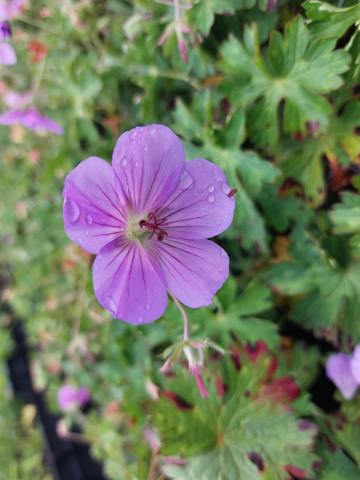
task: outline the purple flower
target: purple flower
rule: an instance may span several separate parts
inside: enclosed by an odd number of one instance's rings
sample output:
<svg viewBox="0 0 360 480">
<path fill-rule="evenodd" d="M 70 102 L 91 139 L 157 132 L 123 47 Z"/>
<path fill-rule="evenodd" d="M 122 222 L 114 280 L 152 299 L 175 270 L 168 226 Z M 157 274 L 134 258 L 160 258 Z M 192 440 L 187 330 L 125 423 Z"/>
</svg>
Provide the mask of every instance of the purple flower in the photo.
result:
<svg viewBox="0 0 360 480">
<path fill-rule="evenodd" d="M 98 157 L 90 157 L 79 164 L 65 179 L 64 195 L 64 222 L 67 235 L 86 250 L 97 255 L 93 265 L 94 290 L 99 302 L 117 318 L 133 324 L 149 323 L 157 319 L 165 312 L 168 290 L 184 304 L 192 308 L 210 305 L 213 296 L 228 277 L 229 260 L 225 251 L 207 238 L 220 234 L 229 226 L 232 220 L 235 203 L 223 171 L 217 166 L 204 159 L 197 159 L 186 162 L 182 143 L 170 129 L 162 125 L 150 125 L 136 128 L 123 134 L 118 140 L 113 153 L 112 166 Z"/>
<path fill-rule="evenodd" d="M 343 396 L 347 399 L 353 398 L 360 384 L 360 345 L 358 345 L 352 354 L 337 353 L 329 356 L 326 365 L 326 374 L 333 382 L 341 392 Z"/>
<path fill-rule="evenodd" d="M 16 62 L 16 55 L 14 50 L 12 46 L 6 41 L 0 41 L 0 65 L 14 65 Z"/>
<path fill-rule="evenodd" d="M 20 15 L 24 7 L 27 2 L 27 0 L 0 0 L 0 21 L 7 20 L 14 18 Z"/>
<path fill-rule="evenodd" d="M 5 114 L 0 115 L 0 125 L 7 125 L 20 124 L 27 128 L 36 132 L 48 131 L 56 134 L 60 135 L 64 133 L 63 127 L 53 120 L 39 113 L 34 107 L 23 109 L 14 109 L 4 113 Z"/>
<path fill-rule="evenodd" d="M 76 388 L 70 385 L 63 385 L 59 390 L 57 399 L 60 410 L 67 411 L 72 410 L 76 408 L 81 407 L 88 403 L 90 399 L 90 394 L 89 390 L 83 387 Z"/>
<path fill-rule="evenodd" d="M 358 344 L 355 348 L 352 354 L 352 356 L 350 361 L 350 365 L 353 377 L 359 385 L 360 387 L 360 344 Z"/>
<path fill-rule="evenodd" d="M 0 23 L 0 39 L 2 40 L 6 40 L 11 37 L 11 27 L 9 22 L 7 21 L 3 21 L 1 22 Z"/>
</svg>

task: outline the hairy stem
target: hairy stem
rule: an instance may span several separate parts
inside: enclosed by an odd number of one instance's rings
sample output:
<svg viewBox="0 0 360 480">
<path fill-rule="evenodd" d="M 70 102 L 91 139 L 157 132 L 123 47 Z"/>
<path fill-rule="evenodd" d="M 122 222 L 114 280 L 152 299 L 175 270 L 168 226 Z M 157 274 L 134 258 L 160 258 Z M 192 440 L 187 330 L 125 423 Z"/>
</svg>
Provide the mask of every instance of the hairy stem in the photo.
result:
<svg viewBox="0 0 360 480">
<path fill-rule="evenodd" d="M 190 329 L 189 324 L 189 319 L 187 314 L 183 306 L 175 296 L 171 293 L 169 294 L 172 298 L 182 317 L 184 326 L 183 338 L 185 342 L 186 341 L 189 340 L 189 333 Z"/>
</svg>

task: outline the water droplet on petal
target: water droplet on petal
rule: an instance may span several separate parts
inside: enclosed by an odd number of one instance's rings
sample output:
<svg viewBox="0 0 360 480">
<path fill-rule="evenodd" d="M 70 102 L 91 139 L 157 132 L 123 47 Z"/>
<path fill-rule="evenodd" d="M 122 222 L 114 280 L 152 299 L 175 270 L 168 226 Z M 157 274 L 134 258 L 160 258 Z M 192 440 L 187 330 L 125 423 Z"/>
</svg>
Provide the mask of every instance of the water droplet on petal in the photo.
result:
<svg viewBox="0 0 360 480">
<path fill-rule="evenodd" d="M 207 199 L 208 201 L 208 202 L 212 204 L 213 202 L 214 204 L 215 198 L 215 197 L 211 195 L 210 196 L 209 195 Z"/>
<path fill-rule="evenodd" d="M 85 233 L 86 236 L 90 235 L 89 234 L 89 230 L 86 230 Z"/>
<path fill-rule="evenodd" d="M 64 207 L 69 217 L 70 222 L 75 223 L 78 221 L 80 214 L 80 210 L 78 205 L 75 200 L 70 199 L 66 198 L 64 203 Z"/>
<path fill-rule="evenodd" d="M 227 253 L 223 250 L 221 248 L 220 252 L 220 256 L 224 258 L 227 257 Z"/>
<path fill-rule="evenodd" d="M 180 184 L 181 188 L 186 189 L 193 185 L 194 181 L 190 174 L 188 172 L 184 171 L 182 175 L 180 180 Z"/>
<path fill-rule="evenodd" d="M 208 191 L 209 193 L 213 192 L 215 188 L 214 185 L 213 186 L 212 184 L 208 186 Z"/>
<path fill-rule="evenodd" d="M 230 188 L 227 184 L 228 183 L 223 183 L 222 186 L 222 190 L 225 195 L 228 195 L 231 189 Z"/>
<path fill-rule="evenodd" d="M 138 167 L 139 166 L 139 162 L 136 161 L 135 163 L 135 167 Z"/>
<path fill-rule="evenodd" d="M 86 214 L 86 222 L 88 225 L 92 225 L 93 224 L 93 220 L 92 216 L 88 214 L 87 216 Z"/>
<path fill-rule="evenodd" d="M 146 145 L 144 145 L 144 151 L 148 152 L 146 151 L 148 151 L 148 146 Z"/>
<path fill-rule="evenodd" d="M 144 322 L 144 318 L 143 317 L 139 317 L 138 321 L 140 324 Z"/>
<path fill-rule="evenodd" d="M 121 164 L 124 168 L 126 166 L 128 162 L 126 157 L 122 157 L 124 158 L 121 160 Z"/>
<path fill-rule="evenodd" d="M 130 140 L 133 141 L 135 140 L 137 133 L 136 129 L 135 129 L 131 131 L 130 136 Z"/>
<path fill-rule="evenodd" d="M 150 304 L 146 304 L 146 309 L 149 310 L 150 310 L 151 306 Z"/>
<path fill-rule="evenodd" d="M 110 295 L 107 299 L 107 301 L 109 309 L 114 316 L 116 313 L 116 305 L 113 298 Z"/>
<path fill-rule="evenodd" d="M 157 128 L 153 127 L 150 129 L 150 133 L 152 136 L 155 135 L 156 131 L 156 129 Z"/>
</svg>

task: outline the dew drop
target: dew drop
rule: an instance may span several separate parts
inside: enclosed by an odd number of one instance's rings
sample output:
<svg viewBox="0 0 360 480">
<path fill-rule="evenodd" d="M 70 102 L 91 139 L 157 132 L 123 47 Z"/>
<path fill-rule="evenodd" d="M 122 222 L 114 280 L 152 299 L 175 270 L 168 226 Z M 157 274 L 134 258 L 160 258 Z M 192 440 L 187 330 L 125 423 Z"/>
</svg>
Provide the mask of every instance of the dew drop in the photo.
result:
<svg viewBox="0 0 360 480">
<path fill-rule="evenodd" d="M 131 131 L 130 136 L 130 140 L 133 141 L 135 140 L 137 133 L 136 129 L 135 129 Z"/>
<path fill-rule="evenodd" d="M 93 224 L 93 220 L 92 216 L 88 214 L 87 216 L 86 214 L 86 222 L 88 225 L 92 225 Z"/>
<path fill-rule="evenodd" d="M 148 150 L 148 146 L 146 145 L 144 145 L 144 151 L 147 152 Z"/>
<path fill-rule="evenodd" d="M 146 309 L 149 310 L 150 310 L 151 306 L 149 303 L 147 304 L 146 305 Z"/>
<path fill-rule="evenodd" d="M 215 199 L 214 196 L 210 195 L 207 199 L 210 204 L 214 203 Z"/>
<path fill-rule="evenodd" d="M 116 313 L 116 305 L 113 298 L 110 296 L 107 298 L 108 306 L 112 314 L 115 315 Z"/>
<path fill-rule="evenodd" d="M 126 157 L 122 157 L 124 158 L 121 160 L 121 164 L 124 168 L 126 166 L 128 162 Z"/>
<path fill-rule="evenodd" d="M 86 236 L 90 235 L 89 234 L 89 230 L 86 230 L 85 233 Z"/>
<path fill-rule="evenodd" d="M 208 192 L 211 193 L 213 192 L 215 188 L 214 185 L 213 186 L 212 184 L 208 186 Z"/>
<path fill-rule="evenodd" d="M 135 163 L 135 167 L 138 167 L 139 166 L 139 162 L 136 161 Z"/>
<path fill-rule="evenodd" d="M 189 173 L 185 171 L 184 171 L 182 175 L 180 180 L 180 184 L 181 188 L 186 189 L 193 185 L 193 179 Z"/>
<path fill-rule="evenodd" d="M 80 214 L 80 210 L 78 205 L 75 200 L 70 199 L 66 198 L 64 203 L 64 207 L 69 217 L 70 222 L 75 223 L 78 221 Z"/>
<path fill-rule="evenodd" d="M 153 127 L 150 129 L 150 133 L 152 136 L 155 135 L 156 131 L 156 129 L 157 128 Z"/>
<path fill-rule="evenodd" d="M 220 252 L 220 256 L 224 258 L 228 255 L 227 254 L 224 250 L 221 249 Z"/>
<path fill-rule="evenodd" d="M 138 321 L 140 324 L 144 322 L 144 318 L 143 317 L 139 317 Z"/>
</svg>

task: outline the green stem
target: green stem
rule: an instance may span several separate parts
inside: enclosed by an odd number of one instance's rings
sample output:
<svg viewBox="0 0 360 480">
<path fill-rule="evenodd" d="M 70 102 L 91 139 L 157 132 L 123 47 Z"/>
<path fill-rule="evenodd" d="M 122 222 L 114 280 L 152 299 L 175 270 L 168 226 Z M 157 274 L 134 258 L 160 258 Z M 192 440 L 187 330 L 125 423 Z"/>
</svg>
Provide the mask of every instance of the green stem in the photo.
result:
<svg viewBox="0 0 360 480">
<path fill-rule="evenodd" d="M 184 308 L 177 298 L 170 292 L 170 296 L 171 296 L 182 317 L 184 326 L 183 338 L 185 342 L 189 340 L 189 334 L 190 330 L 189 323 L 189 319 L 187 314 Z"/>
</svg>

